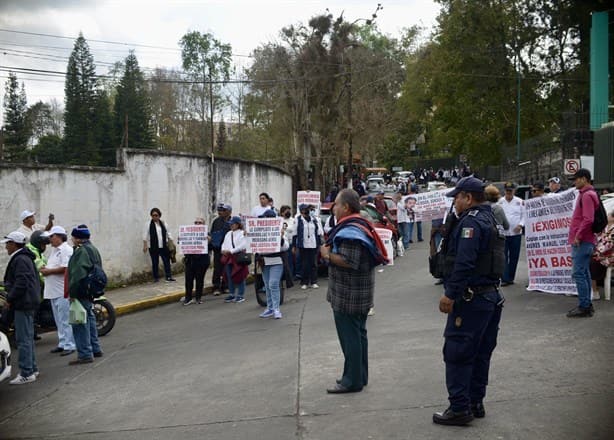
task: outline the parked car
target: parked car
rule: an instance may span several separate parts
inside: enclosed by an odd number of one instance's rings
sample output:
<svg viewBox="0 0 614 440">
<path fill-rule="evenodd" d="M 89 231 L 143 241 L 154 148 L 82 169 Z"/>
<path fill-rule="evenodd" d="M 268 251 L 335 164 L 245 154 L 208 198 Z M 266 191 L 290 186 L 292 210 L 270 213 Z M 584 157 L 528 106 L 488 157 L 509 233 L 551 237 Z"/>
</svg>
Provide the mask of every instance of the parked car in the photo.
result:
<svg viewBox="0 0 614 440">
<path fill-rule="evenodd" d="M 11 349 L 9 341 L 7 337 L 4 333 L 0 332 L 0 382 L 1 382 L 7 379 L 11 376 Z"/>
<path fill-rule="evenodd" d="M 410 177 L 413 176 L 413 172 L 409 171 L 398 171 L 400 172 L 396 172 L 392 179 L 398 182 L 404 182 L 406 183 L 410 181 Z"/>
</svg>

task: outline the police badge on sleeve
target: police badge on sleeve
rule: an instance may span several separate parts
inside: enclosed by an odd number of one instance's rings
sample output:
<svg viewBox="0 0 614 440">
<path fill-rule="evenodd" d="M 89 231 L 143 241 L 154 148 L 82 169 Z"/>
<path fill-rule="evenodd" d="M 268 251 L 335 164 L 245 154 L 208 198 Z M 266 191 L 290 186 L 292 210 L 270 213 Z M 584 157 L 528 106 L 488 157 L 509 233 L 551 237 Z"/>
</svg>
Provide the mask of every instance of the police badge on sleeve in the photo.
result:
<svg viewBox="0 0 614 440">
<path fill-rule="evenodd" d="M 466 228 L 462 228 L 461 234 L 461 238 L 468 239 L 469 239 L 473 238 L 474 234 L 474 228 L 468 227 L 464 227 Z"/>
</svg>

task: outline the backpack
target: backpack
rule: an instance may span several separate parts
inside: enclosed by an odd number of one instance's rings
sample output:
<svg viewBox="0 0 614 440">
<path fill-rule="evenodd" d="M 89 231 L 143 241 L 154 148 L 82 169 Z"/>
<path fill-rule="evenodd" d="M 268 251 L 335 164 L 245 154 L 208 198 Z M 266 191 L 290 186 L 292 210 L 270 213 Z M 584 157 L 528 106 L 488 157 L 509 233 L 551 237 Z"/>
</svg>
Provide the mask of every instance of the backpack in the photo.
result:
<svg viewBox="0 0 614 440">
<path fill-rule="evenodd" d="M 106 274 L 102 268 L 101 263 L 94 255 L 93 251 L 86 245 L 82 246 L 86 251 L 93 265 L 92 267 L 86 276 L 81 282 L 82 291 L 89 296 L 95 299 L 104 295 L 104 290 L 107 284 L 107 278 Z"/>
<path fill-rule="evenodd" d="M 593 223 L 591 228 L 593 233 L 597 234 L 601 233 L 605 229 L 608 224 L 608 220 L 606 211 L 601 200 L 598 195 L 595 190 L 596 195 L 597 194 L 598 204 L 597 208 L 595 210 Z M 580 205 L 582 202 L 582 197 L 580 197 Z"/>
</svg>

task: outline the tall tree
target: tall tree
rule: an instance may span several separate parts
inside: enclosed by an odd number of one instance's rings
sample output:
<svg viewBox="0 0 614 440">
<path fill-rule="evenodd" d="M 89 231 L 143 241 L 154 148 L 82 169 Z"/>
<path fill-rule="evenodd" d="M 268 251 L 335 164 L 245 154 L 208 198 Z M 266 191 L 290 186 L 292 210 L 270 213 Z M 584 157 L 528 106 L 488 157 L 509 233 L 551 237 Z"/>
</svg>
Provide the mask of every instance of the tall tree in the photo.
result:
<svg viewBox="0 0 614 440">
<path fill-rule="evenodd" d="M 94 138 L 94 125 L 96 102 L 96 94 L 97 82 L 95 74 L 95 66 L 93 57 L 90 52 L 88 45 L 81 32 L 76 40 L 68 64 L 65 84 L 64 147 L 68 163 L 94 165 L 100 163 L 100 152 Z"/>
<path fill-rule="evenodd" d="M 227 134 L 226 125 L 222 117 L 219 123 L 216 137 L 216 141 L 217 151 L 220 153 L 224 153 L 226 148 L 227 140 Z"/>
<path fill-rule="evenodd" d="M 93 140 L 99 154 L 99 160 L 97 165 L 104 166 L 116 166 L 116 154 L 118 147 L 114 131 L 113 115 L 111 109 L 112 105 L 108 93 L 103 89 L 96 90 L 93 125 Z"/>
<path fill-rule="evenodd" d="M 150 101 L 146 84 L 135 55 L 132 51 L 124 61 L 124 73 L 118 85 L 114 105 L 114 113 L 115 145 L 127 145 L 132 148 L 147 148 L 153 146 L 152 119 Z"/>
<path fill-rule="evenodd" d="M 209 117 L 210 123 L 216 108 L 216 103 L 220 101 L 219 92 L 220 86 L 212 82 L 224 81 L 229 79 L 231 70 L 231 45 L 222 43 L 209 33 L 201 33 L 197 31 L 193 31 L 184 35 L 179 42 L 182 50 L 182 64 L 184 69 L 196 83 L 192 86 L 196 97 L 196 108 L 201 124 L 201 145 L 204 152 L 213 151 L 215 146 L 207 138 L 208 127 L 206 114 L 210 113 Z M 205 148 L 208 144 L 209 148 Z"/>
<path fill-rule="evenodd" d="M 27 155 L 27 144 L 30 136 L 28 124 L 27 109 L 27 101 L 24 84 L 19 87 L 17 77 L 13 72 L 9 72 L 9 76 L 5 85 L 4 106 L 4 119 L 5 123 L 3 128 L 4 134 L 4 144 L 3 159 L 9 161 L 18 161 L 26 159 Z"/>
</svg>

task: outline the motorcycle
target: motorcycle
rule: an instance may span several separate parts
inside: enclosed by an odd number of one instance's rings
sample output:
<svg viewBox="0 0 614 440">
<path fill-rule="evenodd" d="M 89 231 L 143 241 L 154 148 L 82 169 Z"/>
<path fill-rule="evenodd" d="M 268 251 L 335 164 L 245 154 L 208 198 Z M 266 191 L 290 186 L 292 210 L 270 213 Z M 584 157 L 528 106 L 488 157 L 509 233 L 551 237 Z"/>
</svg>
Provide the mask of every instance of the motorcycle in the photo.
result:
<svg viewBox="0 0 614 440">
<path fill-rule="evenodd" d="M 96 325 L 99 336 L 104 336 L 110 332 L 114 326 L 116 321 L 116 312 L 110 301 L 106 297 L 102 296 L 93 300 L 93 311 L 96 318 Z M 36 332 L 39 333 L 57 331 L 50 300 L 48 299 L 43 299 L 40 304 L 35 320 Z M 7 305 L 7 295 L 2 284 L 0 284 L 0 330 L 8 335 L 12 338 L 14 334 L 13 321 L 13 315 Z"/>
</svg>

